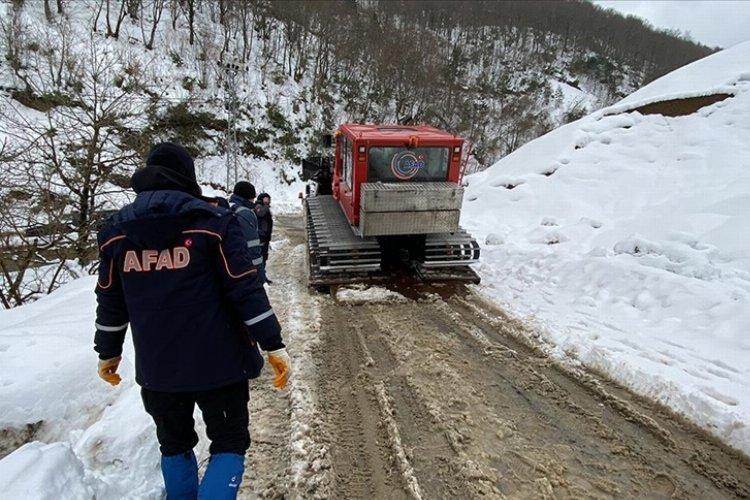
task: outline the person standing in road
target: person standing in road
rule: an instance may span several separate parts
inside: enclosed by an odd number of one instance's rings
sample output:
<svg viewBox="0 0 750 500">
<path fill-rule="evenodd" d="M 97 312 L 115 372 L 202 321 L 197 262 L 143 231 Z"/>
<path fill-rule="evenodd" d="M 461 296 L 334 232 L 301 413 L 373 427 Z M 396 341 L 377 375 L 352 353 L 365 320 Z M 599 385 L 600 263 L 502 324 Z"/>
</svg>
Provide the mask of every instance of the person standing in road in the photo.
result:
<svg viewBox="0 0 750 500">
<path fill-rule="evenodd" d="M 255 207 L 255 211 L 258 221 L 258 232 L 261 244 L 261 251 L 264 263 L 268 261 L 270 244 L 273 228 L 273 222 L 271 210 L 271 198 L 269 194 L 265 193 L 261 193 L 257 198 Z M 267 277 L 266 278 L 267 283 L 273 283 Z"/>
<path fill-rule="evenodd" d="M 240 181 L 235 186 L 229 201 L 232 210 L 237 216 L 241 224 L 243 232 L 247 241 L 247 245 L 250 250 L 253 264 L 257 266 L 262 277 L 265 282 L 265 262 L 262 252 L 262 245 L 259 236 L 258 228 L 259 224 L 255 212 L 255 205 L 256 191 L 254 185 L 246 181 Z"/>
<path fill-rule="evenodd" d="M 99 360 L 99 377 L 114 386 L 121 382 L 118 371 L 126 332 L 130 324 L 135 350 L 135 380 L 141 387 L 142 403 L 155 422 L 167 498 L 235 499 L 243 476 L 245 454 L 250 444 L 248 405 L 249 396 L 248 379 L 257 377 L 264 363 L 257 346 L 264 350 L 276 375 L 273 385 L 282 390 L 287 384 L 291 367 L 277 319 L 267 297 L 237 217 L 230 210 L 203 200 L 190 154 L 179 145 L 164 142 L 151 149 L 145 167 L 135 172 L 130 183 L 137 195 L 134 202 L 121 209 L 98 234 L 99 259 L 95 345 Z M 210 442 L 210 462 L 199 485 L 197 461 L 193 450 L 199 439 L 194 429 L 193 411 L 196 403 L 201 410 Z"/>
</svg>

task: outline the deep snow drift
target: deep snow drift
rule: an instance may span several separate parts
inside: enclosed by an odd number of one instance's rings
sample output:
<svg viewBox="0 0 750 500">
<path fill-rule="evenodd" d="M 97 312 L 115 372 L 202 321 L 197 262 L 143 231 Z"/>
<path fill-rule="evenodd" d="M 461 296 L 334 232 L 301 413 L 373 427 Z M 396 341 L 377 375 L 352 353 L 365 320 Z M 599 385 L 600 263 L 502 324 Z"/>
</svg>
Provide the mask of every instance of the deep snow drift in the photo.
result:
<svg viewBox="0 0 750 500">
<path fill-rule="evenodd" d="M 664 402 L 731 444 L 750 454 L 750 227 L 750 41 L 691 64 L 648 85 L 616 105 L 559 128 L 519 149 L 487 170 L 469 177 L 462 223 L 485 243 L 479 267 L 485 292 L 502 302 L 508 309 L 537 323 L 551 352 L 602 370 L 640 393 Z M 684 117 L 669 118 L 626 111 L 639 105 L 674 98 L 709 95 L 718 91 L 735 95 Z"/>
<path fill-rule="evenodd" d="M 153 437 L 155 430 L 149 416 L 143 411 L 138 387 L 133 383 L 132 342 L 127 341 L 120 371 L 125 382 L 113 388 L 101 381 L 96 374 L 96 354 L 92 351 L 95 276 L 76 280 L 34 303 L 3 312 L 0 316 L 0 428 L 18 428 L 28 423 L 44 421 L 34 440 L 0 461 L 0 489 L 7 498 L 159 498 L 162 490 L 158 446 Z"/>
</svg>

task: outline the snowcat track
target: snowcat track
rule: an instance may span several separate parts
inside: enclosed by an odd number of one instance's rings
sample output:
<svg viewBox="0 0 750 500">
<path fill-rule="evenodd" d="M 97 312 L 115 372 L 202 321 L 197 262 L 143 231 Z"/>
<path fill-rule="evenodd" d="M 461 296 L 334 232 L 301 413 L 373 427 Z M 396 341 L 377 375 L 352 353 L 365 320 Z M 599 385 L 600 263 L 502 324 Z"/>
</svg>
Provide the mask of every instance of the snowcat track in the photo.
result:
<svg viewBox="0 0 750 500">
<path fill-rule="evenodd" d="M 375 238 L 365 239 L 357 237 L 353 232 L 344 214 L 332 196 L 322 195 L 304 199 L 310 286 L 321 286 L 356 282 L 363 279 L 372 278 L 372 274 L 380 271 L 381 253 L 379 244 Z"/>
<path fill-rule="evenodd" d="M 330 195 L 305 197 L 304 204 L 309 278 L 308 284 L 311 288 L 359 283 L 391 281 L 395 277 L 381 268 L 382 257 L 379 242 L 375 237 L 361 238 L 355 234 L 336 200 Z M 463 228 L 455 233 L 432 234 L 425 236 L 424 260 L 412 263 L 413 272 L 420 280 L 432 282 L 439 281 L 445 282 L 480 283 L 480 277 L 468 266 L 478 261 L 480 252 L 478 243 Z"/>
</svg>

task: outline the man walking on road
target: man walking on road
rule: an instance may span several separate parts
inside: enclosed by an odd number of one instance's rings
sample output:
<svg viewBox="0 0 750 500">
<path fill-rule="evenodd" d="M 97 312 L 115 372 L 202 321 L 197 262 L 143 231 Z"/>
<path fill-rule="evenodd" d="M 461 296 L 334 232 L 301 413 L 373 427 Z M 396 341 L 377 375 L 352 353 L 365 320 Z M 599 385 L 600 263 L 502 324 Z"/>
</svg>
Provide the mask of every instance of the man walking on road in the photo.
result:
<svg viewBox="0 0 750 500">
<path fill-rule="evenodd" d="M 261 252 L 263 257 L 264 263 L 268 260 L 270 243 L 273 229 L 273 221 L 270 207 L 271 201 L 270 195 L 266 193 L 261 193 L 257 198 L 255 210 L 258 221 L 258 232 L 261 244 Z M 266 278 L 267 282 L 270 283 L 272 282 Z"/>
<path fill-rule="evenodd" d="M 232 210 L 237 216 L 241 224 L 242 230 L 252 257 L 253 264 L 257 266 L 261 275 L 261 279 L 265 281 L 265 260 L 262 254 L 262 244 L 260 240 L 258 228 L 259 224 L 255 211 L 255 203 L 256 191 L 254 185 L 246 181 L 240 181 L 235 186 L 232 194 L 229 200 Z"/>
<path fill-rule="evenodd" d="M 146 166 L 133 175 L 131 183 L 137 195 L 134 202 L 121 209 L 99 233 L 99 275 L 96 290 L 97 299 L 95 349 L 99 354 L 99 376 L 112 385 L 120 384 L 118 369 L 127 328 L 130 323 L 135 350 L 136 382 L 140 385 L 144 407 L 154 420 L 162 456 L 161 466 L 168 498 L 235 499 L 243 474 L 245 453 L 250 443 L 248 428 L 248 379 L 257 376 L 264 364 L 256 343 L 265 351 L 276 375 L 274 386 L 285 388 L 290 372 L 290 363 L 281 335 L 280 325 L 271 307 L 238 220 L 230 210 L 205 202 L 197 183 L 192 158 L 183 147 L 165 142 L 151 149 Z M 194 429 L 193 412 L 196 403 L 203 414 L 212 455 L 200 486 L 194 447 L 199 441 Z"/>
</svg>

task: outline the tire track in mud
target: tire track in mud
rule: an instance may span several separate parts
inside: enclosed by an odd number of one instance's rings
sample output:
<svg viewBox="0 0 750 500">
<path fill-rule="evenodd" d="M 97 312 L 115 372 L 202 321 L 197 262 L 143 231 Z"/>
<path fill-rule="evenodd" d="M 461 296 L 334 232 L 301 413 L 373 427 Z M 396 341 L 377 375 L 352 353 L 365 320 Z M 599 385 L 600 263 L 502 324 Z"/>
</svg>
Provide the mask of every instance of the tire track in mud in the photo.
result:
<svg viewBox="0 0 750 500">
<path fill-rule="evenodd" d="M 314 373 L 306 375 L 306 383 L 316 399 L 310 443 L 318 447 L 319 466 L 310 472 L 309 481 L 319 485 L 311 490 L 296 487 L 278 491 L 279 495 L 353 498 L 540 497 L 612 498 L 619 497 L 677 498 L 725 498 L 750 496 L 750 461 L 659 405 L 639 398 L 598 373 L 560 365 L 535 346 L 530 330 L 465 287 L 444 287 L 439 297 L 434 287 L 393 287 L 410 298 L 407 302 L 343 304 L 328 296 L 314 295 L 318 316 L 319 339 L 304 353 L 314 362 Z M 283 267 L 284 282 L 298 291 L 303 266 L 296 260 Z M 289 303 L 283 314 L 294 315 L 289 307 L 312 307 L 299 297 L 288 301 L 282 292 L 276 297 Z M 295 458 L 282 455 L 279 463 L 288 463 Z"/>
<path fill-rule="evenodd" d="M 466 492 L 465 484 L 457 474 L 456 452 L 446 434 L 431 410 L 418 395 L 416 389 L 408 378 L 406 369 L 409 363 L 403 364 L 400 357 L 406 355 L 397 345 L 388 341 L 391 332 L 384 332 L 377 328 L 378 318 L 383 312 L 370 306 L 356 307 L 351 308 L 351 314 L 362 316 L 360 329 L 361 337 L 374 361 L 373 367 L 370 371 L 382 395 L 381 411 L 394 428 L 393 433 L 398 435 L 397 442 L 392 444 L 409 491 L 415 498 L 423 495 L 428 498 L 456 496 Z M 401 449 L 405 450 L 405 457 L 398 457 Z M 409 484 L 419 485 L 412 489 Z"/>
<path fill-rule="evenodd" d="M 553 417 L 560 430 L 577 437 L 577 444 L 570 452 L 606 452 L 606 465 L 621 484 L 617 488 L 627 494 L 647 495 L 655 493 L 679 497 L 696 496 L 747 496 L 750 471 L 747 460 L 667 410 L 633 395 L 603 377 L 579 369 L 569 370 L 544 357 L 542 353 L 517 340 L 521 325 L 508 319 L 498 310 L 493 322 L 492 307 L 475 296 L 473 302 L 460 298 L 449 299 L 448 306 L 455 322 L 457 313 L 459 330 L 476 327 L 492 341 L 496 341 L 519 353 L 508 361 L 516 373 L 523 374 L 533 382 L 522 387 L 532 400 L 536 399 L 539 410 Z M 581 441 L 580 437 L 588 437 L 582 429 L 595 436 L 596 440 Z M 707 464 L 696 462 L 696 457 L 710 457 Z M 554 411 L 550 404 L 556 404 L 561 411 Z M 635 485 L 631 490 L 625 480 Z"/>
<path fill-rule="evenodd" d="M 616 442 L 615 451 L 639 458 L 648 474 L 655 474 L 654 483 L 671 492 L 671 496 L 750 496 L 750 460 L 739 452 L 728 447 L 706 432 L 659 404 L 633 394 L 600 374 L 578 368 L 570 368 L 552 360 L 545 360 L 536 367 L 543 377 L 554 381 L 556 401 L 570 401 L 577 398 L 582 407 L 588 398 L 608 409 L 608 413 L 583 412 L 596 429 Z M 528 332 L 524 325 L 510 319 L 499 308 L 472 294 L 473 301 L 455 297 L 449 301 L 453 311 L 458 311 L 463 319 L 472 322 L 491 337 L 524 352 L 534 360 L 543 355 L 535 345 L 530 344 Z"/>
<path fill-rule="evenodd" d="M 463 483 L 463 495 L 612 497 L 623 496 L 724 498 L 730 496 L 746 497 L 750 469 L 746 460 L 696 429 L 686 433 L 681 419 L 658 410 L 595 374 L 564 371 L 554 362 L 490 323 L 464 299 L 432 300 L 404 304 L 364 305 L 354 312 L 376 325 L 366 337 L 384 339 L 396 357 L 392 370 L 411 388 L 412 396 L 431 412 L 440 429 L 455 452 L 451 469 Z M 446 464 L 434 461 L 425 468 L 414 467 L 420 482 Z M 394 390 L 396 377 L 388 379 L 385 390 Z M 402 432 L 408 442 L 408 432 Z"/>
<path fill-rule="evenodd" d="M 325 324 L 330 325 L 323 333 L 323 341 L 318 352 L 321 386 L 321 408 L 327 419 L 326 435 L 329 445 L 333 476 L 332 496 L 339 498 L 353 498 L 376 497 L 407 498 L 402 481 L 392 461 L 388 435 L 383 422 L 374 382 L 368 370 L 374 366 L 374 361 L 362 342 L 359 331 L 361 327 L 357 320 L 352 321 L 346 308 L 327 308 L 323 314 Z"/>
</svg>

